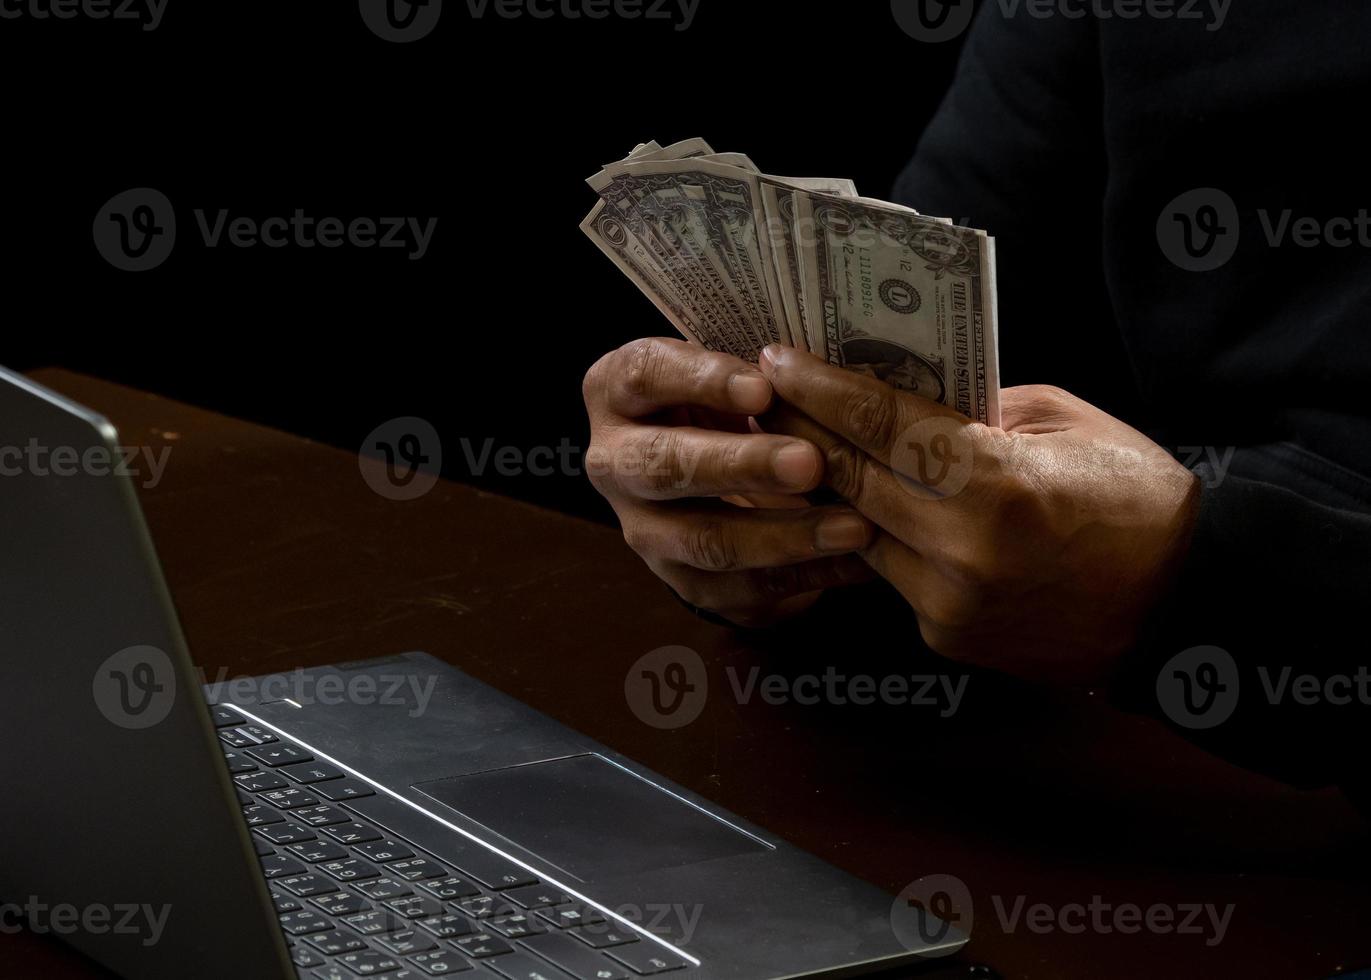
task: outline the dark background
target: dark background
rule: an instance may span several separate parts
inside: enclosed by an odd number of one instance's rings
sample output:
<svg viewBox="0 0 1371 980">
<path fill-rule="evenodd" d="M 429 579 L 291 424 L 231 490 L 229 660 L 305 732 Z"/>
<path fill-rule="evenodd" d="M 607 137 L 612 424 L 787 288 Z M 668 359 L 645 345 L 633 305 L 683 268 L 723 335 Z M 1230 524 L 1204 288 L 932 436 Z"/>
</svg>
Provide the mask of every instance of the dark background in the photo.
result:
<svg viewBox="0 0 1371 980">
<path fill-rule="evenodd" d="M 401 414 L 425 417 L 442 433 L 446 476 L 590 516 L 606 515 L 583 477 L 474 475 L 461 446 L 585 446 L 579 380 L 600 353 L 634 337 L 673 331 L 576 227 L 596 199 L 583 179 L 642 140 L 705 136 L 717 149 L 743 151 L 771 173 L 852 177 L 866 195 L 886 196 L 953 75 L 958 44 L 923 45 L 899 31 L 885 3 L 816 6 L 702 0 L 689 30 L 661 21 L 473 18 L 467 3 L 447 0 L 435 30 L 417 43 L 387 43 L 365 27 L 355 0 L 243 5 L 170 0 L 157 30 L 114 20 L 0 20 L 0 69 L 6 100 L 5 317 L 0 363 L 22 370 L 59 364 L 355 450 L 374 427 Z M 260 220 L 275 215 L 438 218 L 431 249 L 419 262 L 396 250 L 204 247 L 193 213 L 221 209 Z M 162 266 L 139 274 L 116 270 L 95 251 L 91 229 L 96 214 L 112 195 L 137 186 L 163 191 L 177 210 L 177 245 Z"/>
</svg>

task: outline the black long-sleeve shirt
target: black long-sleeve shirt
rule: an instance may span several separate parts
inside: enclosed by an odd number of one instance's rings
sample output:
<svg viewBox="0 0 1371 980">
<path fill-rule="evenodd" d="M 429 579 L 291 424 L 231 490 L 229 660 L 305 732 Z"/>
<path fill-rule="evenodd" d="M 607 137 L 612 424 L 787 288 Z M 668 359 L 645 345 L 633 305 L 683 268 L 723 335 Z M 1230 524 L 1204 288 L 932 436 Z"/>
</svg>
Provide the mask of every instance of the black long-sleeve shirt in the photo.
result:
<svg viewBox="0 0 1371 980">
<path fill-rule="evenodd" d="M 1286 668 L 1327 681 L 1371 664 L 1371 408 L 1371 179 L 1362 129 L 1371 95 L 1371 6 L 1352 2 L 1241 0 L 1215 30 L 1210 21 L 1048 16 L 1004 16 L 1000 3 L 985 3 L 971 31 L 954 84 L 896 187 L 896 200 L 985 228 L 998 238 L 1002 362 L 1006 384 L 1047 381 L 1071 390 L 1146 431 L 1194 469 L 1204 485 L 1197 528 L 1184 566 L 1123 673 L 1120 693 L 1128 703 L 1157 710 L 1157 671 L 1182 649 L 1211 644 L 1230 653 L 1240 673 L 1238 705 L 1230 720 L 1194 735 L 1215 751 L 1298 784 L 1363 783 L 1371 703 L 1299 704 L 1288 689 L 1276 705 L 1266 692 Z M 1169 259 L 1159 240 L 1159 221 L 1178 221 L 1167 205 L 1197 187 L 1217 189 L 1234 202 L 1238 240 L 1232 259 L 1214 271 L 1188 271 Z M 1297 222 L 1311 218 L 1333 234 L 1296 233 Z M 1197 214 L 1208 228 L 1228 226 L 1227 215 Z"/>
</svg>

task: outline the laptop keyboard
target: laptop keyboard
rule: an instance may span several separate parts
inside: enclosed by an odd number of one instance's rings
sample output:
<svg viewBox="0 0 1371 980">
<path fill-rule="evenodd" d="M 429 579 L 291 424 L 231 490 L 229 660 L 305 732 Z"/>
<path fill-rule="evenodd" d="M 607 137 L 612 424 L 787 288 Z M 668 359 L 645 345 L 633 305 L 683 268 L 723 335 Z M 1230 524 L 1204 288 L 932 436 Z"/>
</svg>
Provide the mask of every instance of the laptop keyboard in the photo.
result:
<svg viewBox="0 0 1371 980">
<path fill-rule="evenodd" d="M 210 706 L 242 807 L 299 976 L 311 980 L 352 980 L 364 977 L 409 980 L 459 973 L 464 980 L 622 980 L 689 969 L 689 963 L 667 949 L 610 920 L 488 849 L 454 844 L 451 860 L 418 846 L 358 811 L 375 790 L 268 728 L 252 723 L 227 705 Z"/>
</svg>

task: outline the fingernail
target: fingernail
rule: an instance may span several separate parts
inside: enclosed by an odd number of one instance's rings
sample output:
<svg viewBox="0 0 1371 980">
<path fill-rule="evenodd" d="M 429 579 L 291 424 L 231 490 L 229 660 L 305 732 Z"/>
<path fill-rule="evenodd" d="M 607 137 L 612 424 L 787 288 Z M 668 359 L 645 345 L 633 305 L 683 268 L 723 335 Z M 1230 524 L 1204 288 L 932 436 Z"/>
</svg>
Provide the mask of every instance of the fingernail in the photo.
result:
<svg viewBox="0 0 1371 980">
<path fill-rule="evenodd" d="M 815 534 L 815 545 L 818 550 L 826 552 L 846 552 L 860 549 L 866 544 L 868 537 L 868 528 L 866 522 L 856 514 L 845 513 L 827 516 L 818 524 Z"/>
<path fill-rule="evenodd" d="M 749 414 L 757 414 L 763 412 L 771 401 L 771 385 L 761 374 L 751 371 L 741 371 L 731 376 L 728 382 L 730 397 L 737 408 Z"/>
<path fill-rule="evenodd" d="M 764 373 L 772 373 L 775 369 L 782 349 L 780 344 L 771 344 L 762 349 L 759 355 L 759 365 L 762 369 Z"/>
<path fill-rule="evenodd" d="M 773 471 L 780 482 L 793 489 L 806 489 L 816 481 L 819 462 L 817 455 L 809 445 L 802 443 L 792 443 L 777 451 L 773 458 Z"/>
</svg>

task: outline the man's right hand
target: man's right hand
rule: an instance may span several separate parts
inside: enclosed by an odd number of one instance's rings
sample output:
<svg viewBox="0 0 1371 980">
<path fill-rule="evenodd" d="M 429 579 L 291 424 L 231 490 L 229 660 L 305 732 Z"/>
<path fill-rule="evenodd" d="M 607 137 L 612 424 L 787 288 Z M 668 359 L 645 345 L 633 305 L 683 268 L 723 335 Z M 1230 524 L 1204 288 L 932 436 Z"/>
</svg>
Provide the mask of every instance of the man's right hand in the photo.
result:
<svg viewBox="0 0 1371 980">
<path fill-rule="evenodd" d="M 593 433 L 586 464 L 593 484 L 616 509 L 627 543 L 686 601 L 746 626 L 765 625 L 808 608 L 827 587 L 868 580 L 874 574 L 857 555 L 874 537 L 872 524 L 848 506 L 810 507 L 801 495 L 822 483 L 824 458 L 811 441 L 757 432 L 748 421 L 771 406 L 772 386 L 756 367 L 738 358 L 672 339 L 652 338 L 635 341 L 602 357 L 587 373 L 582 387 Z"/>
</svg>

